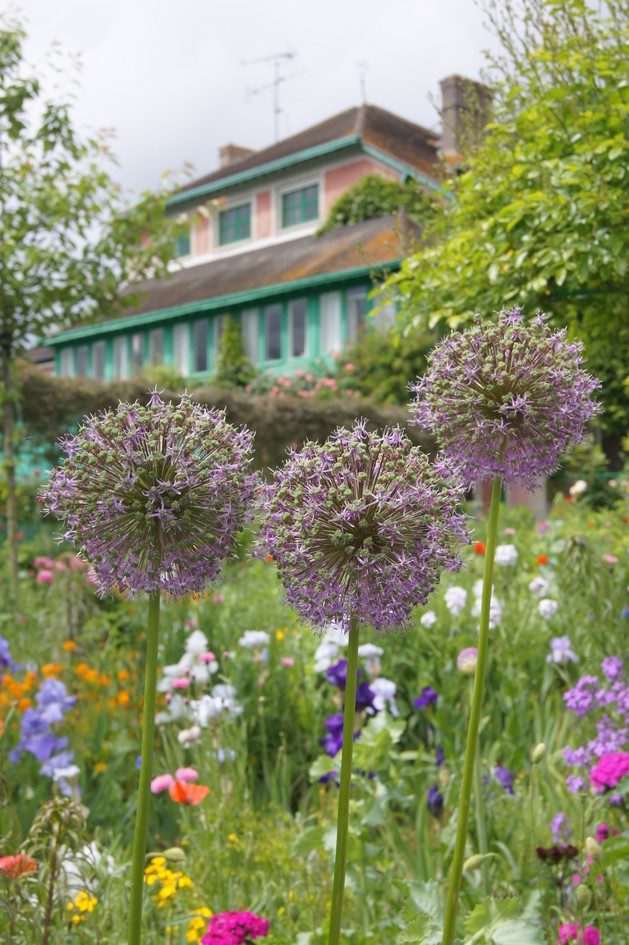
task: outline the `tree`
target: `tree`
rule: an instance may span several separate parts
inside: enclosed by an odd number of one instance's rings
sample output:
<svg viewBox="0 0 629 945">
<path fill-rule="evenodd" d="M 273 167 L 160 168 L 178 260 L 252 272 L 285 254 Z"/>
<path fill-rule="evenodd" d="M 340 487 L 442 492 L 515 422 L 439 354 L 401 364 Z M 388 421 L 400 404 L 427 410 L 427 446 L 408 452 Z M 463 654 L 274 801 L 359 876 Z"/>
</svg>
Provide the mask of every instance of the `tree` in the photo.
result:
<svg viewBox="0 0 629 945">
<path fill-rule="evenodd" d="M 218 387 L 245 387 L 256 374 L 256 370 L 247 356 L 244 349 L 241 327 L 238 321 L 230 315 L 226 315 L 223 320 L 216 369 L 215 382 Z"/>
<path fill-rule="evenodd" d="M 482 141 L 447 185 L 452 198 L 429 228 L 422 250 L 407 260 L 388 283 L 401 294 L 405 327 L 459 327 L 479 312 L 484 318 L 517 304 L 531 314 L 540 308 L 585 341 L 589 369 L 603 379 L 603 430 L 612 441 L 628 428 L 629 410 L 625 381 L 629 359 L 629 74 L 629 10 L 625 0 L 608 0 L 598 13 L 584 0 L 505 0 L 486 9 L 503 51 L 491 61 L 488 78 L 493 96 L 493 116 Z"/>
<path fill-rule="evenodd" d="M 175 253 L 174 234 L 183 221 L 165 219 L 165 195 L 142 194 L 132 207 L 123 208 L 120 189 L 108 172 L 109 147 L 107 137 L 99 134 L 83 141 L 71 123 L 69 101 L 51 101 L 45 98 L 38 78 L 24 74 L 23 53 L 24 32 L 19 22 L 0 22 L 0 347 L 4 461 L 7 483 L 7 537 L 13 602 L 17 601 L 17 573 L 15 479 L 16 442 L 14 415 L 17 395 L 14 380 L 15 361 L 39 337 L 56 328 L 62 328 L 112 311 L 119 303 L 121 286 L 145 276 L 162 274 Z"/>
</svg>

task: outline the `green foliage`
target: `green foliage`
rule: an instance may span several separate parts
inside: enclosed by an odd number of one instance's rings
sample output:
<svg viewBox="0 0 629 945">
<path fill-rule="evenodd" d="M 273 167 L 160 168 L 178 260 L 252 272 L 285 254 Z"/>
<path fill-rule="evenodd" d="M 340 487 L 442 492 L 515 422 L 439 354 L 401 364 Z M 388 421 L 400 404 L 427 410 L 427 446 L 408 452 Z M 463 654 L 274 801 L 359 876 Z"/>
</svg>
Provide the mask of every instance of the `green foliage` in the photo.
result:
<svg viewBox="0 0 629 945">
<path fill-rule="evenodd" d="M 246 386 L 256 374 L 256 370 L 245 353 L 240 323 L 233 316 L 229 315 L 223 318 L 219 350 L 216 369 L 215 383 L 218 388 L 241 388 Z"/>
<path fill-rule="evenodd" d="M 320 228 L 317 235 L 321 235 L 334 229 L 366 220 L 394 214 L 400 211 L 404 211 L 408 219 L 421 227 L 435 215 L 437 203 L 433 194 L 426 191 L 416 179 L 410 178 L 403 182 L 392 180 L 370 173 L 351 187 L 335 201 L 330 210 L 326 221 Z"/>
<path fill-rule="evenodd" d="M 625 223 L 629 198 L 629 12 L 624 0 L 611 0 L 599 9 L 581 0 L 524 0 L 520 3 L 488 7 L 489 17 L 502 44 L 502 55 L 491 61 L 489 78 L 493 93 L 493 118 L 483 142 L 469 157 L 463 173 L 448 185 L 452 199 L 432 222 L 425 248 L 405 262 L 389 284 L 402 296 L 406 326 L 462 326 L 477 312 L 488 318 L 506 306 L 521 305 L 530 315 L 540 308 L 585 341 L 589 369 L 603 379 L 604 431 L 610 434 L 623 433 L 629 424 L 629 399 L 623 386 L 629 361 L 629 230 Z"/>
<path fill-rule="evenodd" d="M 342 352 L 345 371 L 343 387 L 350 387 L 361 396 L 372 398 L 379 403 L 405 405 L 410 399 L 408 385 L 424 372 L 426 364 L 426 357 L 434 339 L 430 333 L 422 331 L 413 331 L 402 337 L 399 332 L 372 330 L 368 328 L 359 335 L 355 343 Z"/>
<path fill-rule="evenodd" d="M 228 422 L 238 425 L 245 424 L 255 432 L 256 463 L 258 467 L 276 466 L 285 460 L 285 449 L 306 439 L 325 439 L 339 426 L 351 426 L 356 416 L 364 416 L 377 428 L 398 424 L 407 426 L 408 412 L 390 405 L 380 405 L 370 401 L 346 397 L 317 398 L 253 396 L 237 390 L 206 388 L 194 391 L 192 396 L 200 403 L 226 409 Z M 53 378 L 25 364 L 21 366 L 19 381 L 21 394 L 22 432 L 33 448 L 40 448 L 51 462 L 55 462 L 58 456 L 56 441 L 62 436 L 75 429 L 84 415 L 116 406 L 120 400 L 146 402 L 148 398 L 147 385 L 142 379 L 106 385 L 85 379 Z M 417 427 L 408 426 L 407 432 L 413 441 L 429 447 L 430 443 Z M 175 392 L 167 392 L 164 396 L 176 397 Z"/>
</svg>

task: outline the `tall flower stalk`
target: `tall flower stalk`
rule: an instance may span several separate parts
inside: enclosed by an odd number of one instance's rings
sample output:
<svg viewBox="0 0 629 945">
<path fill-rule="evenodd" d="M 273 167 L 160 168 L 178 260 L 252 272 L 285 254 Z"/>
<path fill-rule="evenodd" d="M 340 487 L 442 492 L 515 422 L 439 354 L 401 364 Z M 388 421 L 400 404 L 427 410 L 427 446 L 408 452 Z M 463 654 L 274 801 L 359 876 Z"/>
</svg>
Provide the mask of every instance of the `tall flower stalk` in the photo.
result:
<svg viewBox="0 0 629 945">
<path fill-rule="evenodd" d="M 72 542 L 93 568 L 101 594 L 117 590 L 129 596 L 143 591 L 149 595 L 149 606 L 140 776 L 131 869 L 131 894 L 128 931 L 128 945 L 140 945 L 144 864 L 147 839 L 153 750 L 160 605 L 162 592 L 174 598 L 200 592 L 218 576 L 223 559 L 234 550 L 236 534 L 244 522 L 257 479 L 247 471 L 252 457 L 252 434 L 228 425 L 223 412 L 195 405 L 185 396 L 176 404 L 164 403 L 155 391 L 146 406 L 120 403 L 117 409 L 86 419 L 78 434 L 61 444 L 66 455 L 62 465 L 54 470 L 44 496 L 45 510 L 65 522 L 67 529 L 62 538 Z"/>
<path fill-rule="evenodd" d="M 477 662 L 465 754 L 455 848 L 450 874 L 442 945 L 452 945 L 455 935 L 458 905 L 478 747 L 478 735 L 488 654 L 493 572 L 502 484 L 515 482 L 534 490 L 542 478 L 557 469 L 562 452 L 581 441 L 587 424 L 599 408 L 592 396 L 600 383 L 582 370 L 581 342 L 568 343 L 565 330 L 552 333 L 543 314 L 526 324 L 518 308 L 500 313 L 497 323 L 483 323 L 480 318 L 472 329 L 450 335 L 432 351 L 427 371 L 414 388 L 418 398 L 412 408 L 415 421 L 432 432 L 445 456 L 455 463 L 470 486 L 479 480 L 492 479 L 492 486 L 486 547 Z"/>
<path fill-rule="evenodd" d="M 301 451 L 293 451 L 264 493 L 260 546 L 275 559 L 288 601 L 303 619 L 315 628 L 336 621 L 349 635 L 336 851 L 328 945 L 339 945 L 346 866 L 356 690 L 358 638 L 361 626 L 369 624 L 379 631 L 401 630 L 408 626 L 413 607 L 426 601 L 444 569 L 455 570 L 460 566 L 458 547 L 467 540 L 463 516 L 458 510 L 460 488 L 444 483 L 445 465 L 433 466 L 399 428 L 385 430 L 381 435 L 367 431 L 365 421 L 357 421 L 351 430 L 339 429 L 325 444 L 307 443 Z"/>
</svg>

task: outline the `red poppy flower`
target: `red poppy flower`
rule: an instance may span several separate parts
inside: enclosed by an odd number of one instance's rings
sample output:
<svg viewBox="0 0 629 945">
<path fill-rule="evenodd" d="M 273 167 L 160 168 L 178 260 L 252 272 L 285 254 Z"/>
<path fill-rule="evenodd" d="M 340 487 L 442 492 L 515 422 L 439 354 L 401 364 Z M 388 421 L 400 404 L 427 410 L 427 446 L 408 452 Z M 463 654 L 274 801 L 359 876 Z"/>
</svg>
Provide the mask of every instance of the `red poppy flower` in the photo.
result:
<svg viewBox="0 0 629 945">
<path fill-rule="evenodd" d="M 176 781 L 169 789 L 169 794 L 172 800 L 178 803 L 182 803 L 190 806 L 194 806 L 198 804 L 209 794 L 210 787 L 180 781 Z"/>
<path fill-rule="evenodd" d="M 473 546 L 473 550 L 478 554 L 484 554 L 485 552 L 485 546 L 482 542 L 478 541 L 476 542 L 475 542 Z"/>
<path fill-rule="evenodd" d="M 536 560 L 539 565 L 544 565 L 548 563 L 548 559 L 546 555 L 539 555 Z"/>
<path fill-rule="evenodd" d="M 23 875 L 34 872 L 37 868 L 37 864 L 35 860 L 22 854 L 8 855 L 0 858 L 0 873 L 14 878 L 18 878 Z"/>
</svg>

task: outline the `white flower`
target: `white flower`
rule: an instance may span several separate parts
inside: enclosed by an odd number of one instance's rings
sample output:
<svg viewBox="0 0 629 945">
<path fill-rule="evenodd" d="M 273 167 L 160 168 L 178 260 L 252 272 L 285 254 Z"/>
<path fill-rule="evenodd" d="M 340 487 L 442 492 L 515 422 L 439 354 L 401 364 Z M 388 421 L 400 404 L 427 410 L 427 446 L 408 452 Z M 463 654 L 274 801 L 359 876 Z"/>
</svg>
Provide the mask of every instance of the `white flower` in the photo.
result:
<svg viewBox="0 0 629 945">
<path fill-rule="evenodd" d="M 366 665 L 367 673 L 371 676 L 376 676 L 379 672 L 381 667 L 380 662 L 380 657 L 384 651 L 381 647 L 369 643 L 359 646 L 358 651 L 358 655 L 362 658 L 366 660 Z"/>
<path fill-rule="evenodd" d="M 456 617 L 464 610 L 467 600 L 467 593 L 464 588 L 458 586 L 454 586 L 447 589 L 444 595 L 444 598 L 446 605 L 452 616 Z"/>
<path fill-rule="evenodd" d="M 188 746 L 198 740 L 201 734 L 201 730 L 199 726 L 195 725 L 188 729 L 184 729 L 179 732 L 177 736 L 178 741 L 184 746 Z"/>
<path fill-rule="evenodd" d="M 495 552 L 495 562 L 500 565 L 507 566 L 513 566 L 517 563 L 518 557 L 518 552 L 516 546 L 512 544 L 507 544 L 503 545 L 497 545 Z"/>
<path fill-rule="evenodd" d="M 578 658 L 572 649 L 570 640 L 568 636 L 551 638 L 550 645 L 551 649 L 551 653 L 547 655 L 546 660 L 549 663 L 556 663 L 563 666 L 570 662 L 577 662 Z"/>
<path fill-rule="evenodd" d="M 168 703 L 166 710 L 158 713 L 155 717 L 155 724 L 166 724 L 170 722 L 188 718 L 190 714 L 189 705 L 180 694 L 176 693 L 172 697 Z"/>
<path fill-rule="evenodd" d="M 238 641 L 239 645 L 245 648 L 252 649 L 258 649 L 267 646 L 270 641 L 270 635 L 264 631 L 246 631 Z"/>
<path fill-rule="evenodd" d="M 344 631 L 342 625 L 338 622 L 331 622 L 323 627 L 323 640 L 329 642 L 334 643 L 337 647 L 346 646 L 348 642 L 348 633 Z"/>
<path fill-rule="evenodd" d="M 483 578 L 477 580 L 474 584 L 473 589 L 474 596 L 478 598 L 482 596 L 483 586 Z"/>
<path fill-rule="evenodd" d="M 206 652 L 208 648 L 208 642 L 207 638 L 203 632 L 199 630 L 195 630 L 187 639 L 185 649 L 187 653 L 198 656 Z"/>
<path fill-rule="evenodd" d="M 502 617 L 502 603 L 494 596 L 492 590 L 492 595 L 490 603 L 489 623 L 489 627 L 493 629 L 499 625 Z M 479 617 L 481 613 L 482 601 L 481 596 L 477 596 L 472 611 L 473 616 Z"/>
<path fill-rule="evenodd" d="M 549 598 L 540 599 L 538 606 L 538 611 L 543 618 L 549 620 L 554 616 L 558 609 L 558 603 L 554 600 Z"/>
<path fill-rule="evenodd" d="M 395 702 L 396 684 L 392 681 L 379 676 L 368 684 L 370 688 L 375 694 L 373 702 L 373 707 L 378 711 L 382 711 L 387 706 L 392 717 L 396 717 L 400 714 Z"/>
<path fill-rule="evenodd" d="M 540 599 L 544 597 L 548 591 L 550 586 L 548 581 L 546 581 L 542 576 L 536 576 L 528 585 L 529 589 L 536 598 Z"/>
<path fill-rule="evenodd" d="M 315 653 L 315 672 L 324 672 L 337 661 L 339 653 L 339 649 L 337 645 L 331 641 L 324 641 L 318 647 Z"/>
<path fill-rule="evenodd" d="M 578 496 L 582 494 L 587 490 L 588 486 L 587 482 L 584 480 L 578 480 L 569 488 L 569 494 L 574 497 Z"/>
<path fill-rule="evenodd" d="M 71 779 L 77 777 L 80 773 L 80 769 L 77 765 L 71 764 L 69 766 L 56 768 L 53 772 L 52 776 L 52 780 L 56 782 L 62 779 Z"/>
<path fill-rule="evenodd" d="M 114 875 L 116 868 L 116 863 L 111 855 L 104 856 L 94 840 L 75 852 L 63 846 L 59 849 L 60 858 L 59 881 L 64 887 L 64 894 L 71 898 L 83 890 L 92 891 L 101 877 Z"/>
<path fill-rule="evenodd" d="M 420 619 L 420 624 L 424 627 L 428 629 L 432 627 L 437 621 L 437 616 L 435 612 L 431 611 L 425 612 Z"/>
</svg>

